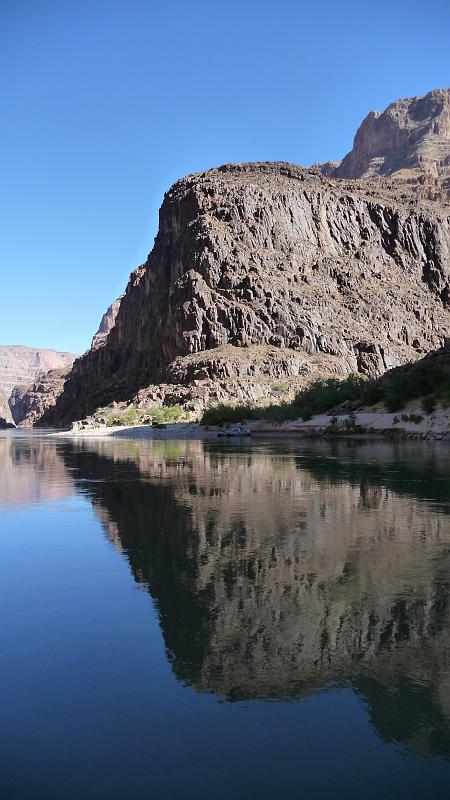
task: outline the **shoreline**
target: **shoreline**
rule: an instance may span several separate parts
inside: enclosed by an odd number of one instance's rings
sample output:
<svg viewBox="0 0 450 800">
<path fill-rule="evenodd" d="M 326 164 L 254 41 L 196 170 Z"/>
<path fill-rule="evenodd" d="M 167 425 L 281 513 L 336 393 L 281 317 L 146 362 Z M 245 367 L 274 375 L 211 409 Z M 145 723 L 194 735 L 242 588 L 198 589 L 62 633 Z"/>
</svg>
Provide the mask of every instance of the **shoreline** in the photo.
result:
<svg viewBox="0 0 450 800">
<path fill-rule="evenodd" d="M 226 435 L 226 429 L 236 427 L 232 425 L 216 426 L 203 426 L 198 422 L 168 423 L 163 427 L 150 425 L 106 426 L 106 425 L 74 430 L 51 431 L 47 435 L 59 437 L 80 438 L 92 438 L 103 437 L 158 440 L 185 439 L 249 438 L 263 436 L 286 436 L 305 439 L 316 438 L 350 438 L 375 439 L 450 440 L 450 409 L 439 408 L 430 414 L 421 413 L 417 402 L 410 402 L 401 412 L 393 413 L 375 407 L 350 414 L 323 414 L 317 415 L 306 421 L 299 420 L 280 422 L 270 422 L 266 420 L 251 421 L 245 424 L 251 435 Z"/>
</svg>

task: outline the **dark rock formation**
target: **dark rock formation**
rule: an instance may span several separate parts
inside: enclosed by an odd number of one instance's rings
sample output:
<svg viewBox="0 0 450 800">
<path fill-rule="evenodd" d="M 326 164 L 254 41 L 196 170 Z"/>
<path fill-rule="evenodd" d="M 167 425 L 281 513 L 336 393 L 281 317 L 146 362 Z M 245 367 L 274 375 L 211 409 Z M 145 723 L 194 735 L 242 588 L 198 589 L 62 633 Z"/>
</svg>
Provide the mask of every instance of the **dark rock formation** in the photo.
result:
<svg viewBox="0 0 450 800">
<path fill-rule="evenodd" d="M 114 400 L 127 400 L 148 384 L 179 382 L 177 360 L 231 345 L 235 348 L 262 347 L 278 354 L 291 350 L 294 360 L 312 356 L 319 368 L 324 357 L 336 363 L 335 371 L 377 374 L 442 345 L 450 326 L 450 206 L 423 201 L 419 204 L 377 181 L 374 185 L 329 180 L 314 171 L 282 163 L 229 165 L 182 179 L 166 194 L 160 213 L 159 231 L 147 263 L 133 272 L 108 338 L 77 361 L 54 408 L 45 413 L 39 424 L 64 424 Z M 187 370 L 215 374 L 200 355 L 198 363 Z M 268 368 L 275 374 L 281 374 L 281 366 Z"/>
<path fill-rule="evenodd" d="M 14 422 L 22 427 L 32 427 L 43 415 L 48 408 L 52 407 L 63 390 L 65 381 L 70 371 L 70 367 L 52 370 L 39 376 L 33 383 L 27 386 L 19 386 L 14 388 L 9 399 L 9 404 Z"/>
<path fill-rule="evenodd" d="M 438 89 L 430 92 L 423 97 L 415 97 L 393 102 L 383 113 L 371 111 L 365 119 L 356 133 L 353 147 L 340 164 L 330 162 L 320 166 L 325 175 L 336 178 L 369 179 L 375 176 L 389 176 L 391 180 L 423 197 L 448 200 L 450 196 L 450 89 Z"/>
</svg>

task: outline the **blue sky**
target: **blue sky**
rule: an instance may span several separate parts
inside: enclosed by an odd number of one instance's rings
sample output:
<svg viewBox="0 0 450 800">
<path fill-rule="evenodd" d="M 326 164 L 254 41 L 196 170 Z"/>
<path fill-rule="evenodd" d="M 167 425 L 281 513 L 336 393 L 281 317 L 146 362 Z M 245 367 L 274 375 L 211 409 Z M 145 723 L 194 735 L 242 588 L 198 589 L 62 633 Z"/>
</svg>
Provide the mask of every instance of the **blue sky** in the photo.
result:
<svg viewBox="0 0 450 800">
<path fill-rule="evenodd" d="M 320 160 L 339 159 L 350 149 L 357 126 L 368 111 L 383 108 L 394 99 L 426 93 L 430 89 L 450 85 L 450 3 L 446 0 L 400 0 L 365 2 L 230 0 L 224 3 L 135 0 L 0 0 L 0 288 L 1 294 L 0 343 L 19 343 L 79 352 L 87 348 L 105 307 L 124 289 L 130 271 L 147 258 L 156 231 L 158 210 L 165 190 L 180 176 L 229 161 L 284 160 L 307 165 Z"/>
</svg>

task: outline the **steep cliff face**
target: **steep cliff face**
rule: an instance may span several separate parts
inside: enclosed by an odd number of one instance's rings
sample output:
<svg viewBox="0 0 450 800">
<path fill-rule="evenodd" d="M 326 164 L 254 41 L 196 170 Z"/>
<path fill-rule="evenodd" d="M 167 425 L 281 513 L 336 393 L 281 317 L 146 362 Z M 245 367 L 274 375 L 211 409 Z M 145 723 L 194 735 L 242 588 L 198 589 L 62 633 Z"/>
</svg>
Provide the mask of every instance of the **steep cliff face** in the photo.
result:
<svg viewBox="0 0 450 800">
<path fill-rule="evenodd" d="M 8 398 L 15 386 L 29 385 L 40 373 L 44 373 L 52 369 L 70 367 L 76 357 L 74 354 L 19 345 L 0 345 L 0 389 Z"/>
<path fill-rule="evenodd" d="M 43 416 L 48 409 L 53 407 L 63 391 L 65 381 L 69 373 L 75 356 L 71 356 L 67 360 L 67 365 L 59 368 L 41 371 L 36 375 L 36 379 L 27 383 L 21 383 L 13 388 L 7 404 L 10 414 L 8 419 L 21 427 L 33 427 Z M 111 304 L 103 315 L 98 329 L 92 340 L 92 350 L 104 344 L 110 332 L 114 326 L 116 317 L 120 306 L 121 298 L 119 298 Z M 39 359 L 45 363 L 49 357 L 48 354 L 46 359 Z M 67 355 L 56 353 L 57 357 Z M 46 351 L 47 354 L 52 351 Z M 67 359 L 63 358 L 63 362 Z"/>
<path fill-rule="evenodd" d="M 353 147 L 340 164 L 332 163 L 322 165 L 322 170 L 328 177 L 359 179 L 369 179 L 375 176 L 388 176 L 397 183 L 406 185 L 420 196 L 435 199 L 450 199 L 450 89 L 440 89 L 429 92 L 426 96 L 405 99 L 394 102 L 383 112 L 370 112 L 361 125 L 356 134 Z"/>
<path fill-rule="evenodd" d="M 84 416 L 105 403 L 128 398 L 149 384 L 173 380 L 173 360 L 229 345 L 241 348 L 251 346 L 283 348 L 314 356 L 319 363 L 322 356 L 336 360 L 341 370 L 377 374 L 441 345 L 450 327 L 450 206 L 408 200 L 382 184 L 368 185 L 328 179 L 316 172 L 280 162 L 226 166 L 180 180 L 167 192 L 161 209 L 159 231 L 147 263 L 133 272 L 108 339 L 76 361 L 55 408 L 43 416 L 42 424 L 61 424 Z"/>
<path fill-rule="evenodd" d="M 118 311 L 119 310 L 122 297 L 119 297 L 111 304 L 103 315 L 98 329 L 92 340 L 91 348 L 95 348 L 103 344 L 114 326 Z"/>
<path fill-rule="evenodd" d="M 14 388 L 9 399 L 9 407 L 14 423 L 23 427 L 32 427 L 41 418 L 48 408 L 52 407 L 63 390 L 65 380 L 71 368 L 64 368 L 51 370 L 39 376 L 29 386 L 18 386 Z"/>
<path fill-rule="evenodd" d="M 8 398 L 6 394 L 0 390 L 0 429 L 9 427 L 13 425 L 13 420 L 11 412 L 9 405 Z"/>
</svg>

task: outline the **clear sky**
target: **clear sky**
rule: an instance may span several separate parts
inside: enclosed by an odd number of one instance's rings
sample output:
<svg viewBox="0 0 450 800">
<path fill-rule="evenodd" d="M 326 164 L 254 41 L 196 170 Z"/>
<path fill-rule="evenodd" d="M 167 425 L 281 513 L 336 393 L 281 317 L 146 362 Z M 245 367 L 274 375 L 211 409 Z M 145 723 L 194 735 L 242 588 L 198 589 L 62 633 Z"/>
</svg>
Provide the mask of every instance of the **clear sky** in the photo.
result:
<svg viewBox="0 0 450 800">
<path fill-rule="evenodd" d="M 450 85 L 450 0 L 317 0 L 308 3 L 301 0 L 208 0 L 0 0 L 0 315 L 0 343 L 20 343 L 81 353 L 87 348 L 104 310 L 124 289 L 130 270 L 144 261 L 152 245 L 163 193 L 177 177 L 230 161 L 283 160 L 309 165 L 316 161 L 339 159 L 350 149 L 356 128 L 369 110 L 385 108 L 390 101 Z"/>
</svg>

